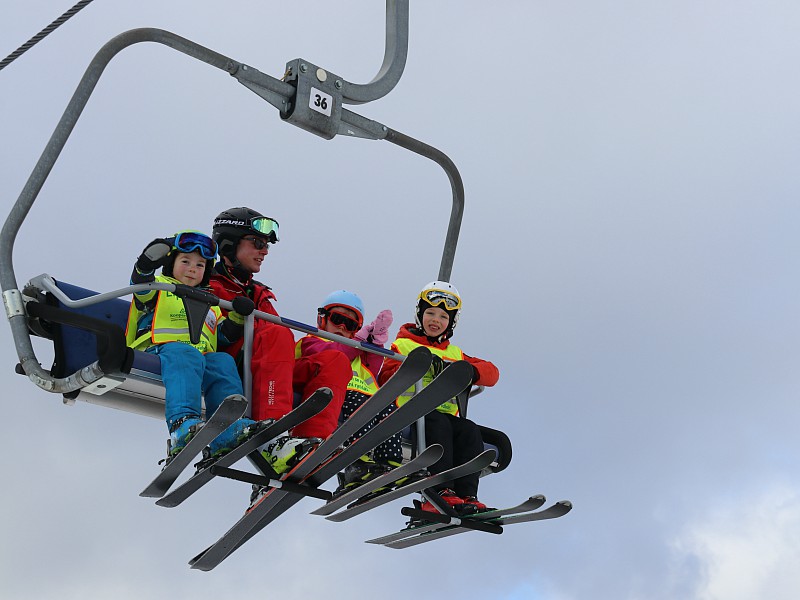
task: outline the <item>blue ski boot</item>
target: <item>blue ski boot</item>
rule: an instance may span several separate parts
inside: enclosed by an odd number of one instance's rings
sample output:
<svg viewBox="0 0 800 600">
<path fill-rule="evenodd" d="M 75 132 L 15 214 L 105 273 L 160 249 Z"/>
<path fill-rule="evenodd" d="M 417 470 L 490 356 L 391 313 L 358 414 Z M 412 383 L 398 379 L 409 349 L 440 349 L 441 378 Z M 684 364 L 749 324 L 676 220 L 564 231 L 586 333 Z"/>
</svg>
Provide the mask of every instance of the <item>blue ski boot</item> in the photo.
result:
<svg viewBox="0 0 800 600">
<path fill-rule="evenodd" d="M 194 436 L 204 424 L 203 420 L 196 416 L 190 415 L 181 418 L 175 421 L 170 429 L 170 435 L 168 455 L 167 461 L 178 454 Z"/>
<path fill-rule="evenodd" d="M 208 458 L 215 460 L 221 456 L 229 452 L 245 441 L 259 429 L 262 422 L 258 422 L 248 418 L 240 418 L 231 425 L 209 444 L 207 453 L 204 452 L 204 458 Z"/>
</svg>

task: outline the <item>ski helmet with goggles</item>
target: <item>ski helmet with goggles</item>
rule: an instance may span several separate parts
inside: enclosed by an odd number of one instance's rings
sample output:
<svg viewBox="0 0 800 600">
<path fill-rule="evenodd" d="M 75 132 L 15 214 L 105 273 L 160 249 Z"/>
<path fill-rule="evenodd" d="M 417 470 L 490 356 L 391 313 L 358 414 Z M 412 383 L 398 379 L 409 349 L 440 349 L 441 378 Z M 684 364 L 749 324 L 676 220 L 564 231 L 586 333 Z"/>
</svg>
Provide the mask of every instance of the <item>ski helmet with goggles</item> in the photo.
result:
<svg viewBox="0 0 800 600">
<path fill-rule="evenodd" d="M 354 333 L 362 327 L 364 318 L 364 311 L 363 302 L 357 294 L 344 290 L 338 290 L 330 294 L 324 299 L 323 304 L 318 310 L 317 322 L 319 327 L 324 328 L 325 320 L 329 319 L 333 323 L 337 325 L 344 325 L 347 330 Z M 335 310 L 338 307 L 348 309 L 356 313 L 358 319 L 354 320 L 349 316 Z"/>
<path fill-rule="evenodd" d="M 219 254 L 235 263 L 236 247 L 240 239 L 247 235 L 255 235 L 265 238 L 268 243 L 277 243 L 279 239 L 278 232 L 279 226 L 277 221 L 254 210 L 246 207 L 239 207 L 226 210 L 220 213 L 214 221 L 212 234 L 219 247 Z"/>
<path fill-rule="evenodd" d="M 458 291 L 453 285 L 448 282 L 442 281 L 433 281 L 423 288 L 418 296 L 415 309 L 416 323 L 417 327 L 422 329 L 422 316 L 426 309 L 433 307 L 441 308 L 447 312 L 450 318 L 449 322 L 442 339 L 447 339 L 451 337 L 456 326 L 460 313 L 462 305 L 461 297 Z"/>
<path fill-rule="evenodd" d="M 162 274 L 169 277 L 173 277 L 173 269 L 175 260 L 179 253 L 189 253 L 198 252 L 206 261 L 206 266 L 203 278 L 200 283 L 200 287 L 206 287 L 209 283 L 216 257 L 217 257 L 217 243 L 207 235 L 197 231 L 188 230 L 175 233 L 173 237 L 166 240 L 172 244 L 172 248 L 168 255 L 168 259 L 162 269 Z"/>
</svg>

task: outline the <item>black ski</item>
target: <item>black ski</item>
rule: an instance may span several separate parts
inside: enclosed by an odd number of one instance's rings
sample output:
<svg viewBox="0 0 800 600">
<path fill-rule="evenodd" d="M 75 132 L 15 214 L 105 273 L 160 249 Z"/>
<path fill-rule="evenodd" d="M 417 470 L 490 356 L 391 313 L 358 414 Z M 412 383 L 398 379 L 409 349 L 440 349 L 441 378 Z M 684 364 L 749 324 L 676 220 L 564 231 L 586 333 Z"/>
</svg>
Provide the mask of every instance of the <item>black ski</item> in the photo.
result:
<svg viewBox="0 0 800 600">
<path fill-rule="evenodd" d="M 501 526 L 510 525 L 524 522 L 528 522 L 558 518 L 568 513 L 573 508 L 570 501 L 560 501 L 546 509 L 536 512 L 531 512 L 496 518 L 487 518 L 477 519 L 482 515 L 480 513 L 469 518 L 465 517 L 460 521 L 468 523 L 472 521 L 495 524 Z M 455 525 L 447 525 L 441 528 L 426 533 L 422 533 L 416 536 L 395 541 L 384 544 L 386 547 L 398 549 L 406 548 L 466 532 L 472 530 L 467 527 Z"/>
<path fill-rule="evenodd" d="M 384 474 L 369 480 L 354 489 L 334 498 L 326 504 L 310 513 L 312 514 L 324 516 L 330 515 L 339 509 L 383 487 L 392 487 L 395 481 L 428 467 L 438 461 L 444 452 L 441 445 L 435 444 L 430 446 L 412 460 Z"/>
<path fill-rule="evenodd" d="M 327 406 L 333 397 L 328 388 L 322 388 L 315 392 L 307 399 L 283 417 L 261 429 L 242 444 L 235 448 L 212 463 L 205 466 L 183 484 L 156 502 L 159 506 L 168 507 L 175 507 L 184 501 L 214 478 L 215 474 L 212 470 L 211 466 L 228 467 L 256 450 L 262 445 L 270 441 L 282 433 L 288 431 L 317 414 Z"/>
<path fill-rule="evenodd" d="M 157 477 L 139 494 L 143 497 L 162 497 L 178 478 L 185 468 L 189 466 L 197 455 L 222 432 L 241 417 L 247 409 L 247 399 L 243 396 L 236 394 L 225 398 L 216 411 L 181 450 L 178 454 L 169 460 Z"/>
<path fill-rule="evenodd" d="M 497 518 L 509 515 L 514 515 L 534 511 L 543 505 L 546 499 L 543 495 L 537 495 L 531 497 L 524 502 L 516 506 L 504 509 L 489 511 L 472 515 L 474 519 L 482 519 Z M 366 543 L 377 544 L 385 544 L 402 539 L 408 538 L 437 529 L 442 528 L 442 523 L 436 522 L 430 522 L 425 524 L 407 528 L 394 533 L 366 541 Z"/>
<path fill-rule="evenodd" d="M 444 401 L 455 396 L 470 385 L 473 371 L 468 363 L 461 361 L 452 364 L 419 393 L 401 407 L 390 414 L 344 450 L 329 458 L 320 457 L 322 447 L 297 466 L 289 476 L 290 480 L 317 487 L 358 458 L 434 409 Z M 238 523 L 216 543 L 191 561 L 192 567 L 203 570 L 212 569 L 245 542 L 300 500 L 300 496 L 272 489 L 252 507 Z M 395 397 L 423 375 L 425 371 L 404 378 L 393 386 L 389 383 L 397 378 L 414 353 L 427 348 L 419 347 L 409 355 L 401 368 L 376 394 L 389 387 L 395 388 L 387 393 Z M 429 365 L 431 358 L 427 353 L 426 361 Z M 348 432 L 344 439 L 351 436 L 353 432 Z M 360 423 L 354 431 L 361 429 Z M 342 427 L 352 420 L 352 416 Z M 354 415 L 364 408 L 363 405 Z"/>
<path fill-rule="evenodd" d="M 418 491 L 430 488 L 451 480 L 459 478 L 480 471 L 491 464 L 495 458 L 496 454 L 495 450 L 489 449 L 464 464 L 455 467 L 408 485 L 399 487 L 386 493 L 361 503 L 355 504 L 340 512 L 327 516 L 326 519 L 336 522 L 341 522 L 368 511 L 396 499 Z"/>
</svg>

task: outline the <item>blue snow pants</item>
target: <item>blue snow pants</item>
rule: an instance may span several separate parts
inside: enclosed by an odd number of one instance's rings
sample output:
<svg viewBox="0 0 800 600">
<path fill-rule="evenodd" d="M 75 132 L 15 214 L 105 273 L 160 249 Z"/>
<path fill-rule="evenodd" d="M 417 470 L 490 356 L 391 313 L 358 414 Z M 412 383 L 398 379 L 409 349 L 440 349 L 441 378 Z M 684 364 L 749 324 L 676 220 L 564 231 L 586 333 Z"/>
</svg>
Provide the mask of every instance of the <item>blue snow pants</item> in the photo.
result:
<svg viewBox="0 0 800 600">
<path fill-rule="evenodd" d="M 145 351 L 159 355 L 161 363 L 162 380 L 166 389 L 165 402 L 165 416 L 168 429 L 176 421 L 186 416 L 195 416 L 200 418 L 202 405 L 201 400 L 204 393 L 207 417 L 213 414 L 225 398 L 230 395 L 243 393 L 242 384 L 234 360 L 229 354 L 218 352 L 203 354 L 192 345 L 177 342 L 149 346 Z"/>
</svg>

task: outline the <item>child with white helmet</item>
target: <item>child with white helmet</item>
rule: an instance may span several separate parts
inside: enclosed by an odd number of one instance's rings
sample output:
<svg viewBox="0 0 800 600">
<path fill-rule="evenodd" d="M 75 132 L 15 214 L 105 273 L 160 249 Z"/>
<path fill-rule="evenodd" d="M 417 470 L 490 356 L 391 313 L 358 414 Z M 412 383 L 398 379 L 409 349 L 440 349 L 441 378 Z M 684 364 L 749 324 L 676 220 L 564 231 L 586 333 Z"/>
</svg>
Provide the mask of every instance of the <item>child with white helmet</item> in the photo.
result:
<svg viewBox="0 0 800 600">
<path fill-rule="evenodd" d="M 165 417 L 170 436 L 168 460 L 182 449 L 204 423 L 202 416 L 202 398 L 204 393 L 207 416 L 213 414 L 227 396 L 242 394 L 242 385 L 233 357 L 223 352 L 217 352 L 217 345 L 224 346 L 235 342 L 242 336 L 244 317 L 253 311 L 255 305 L 248 298 L 240 297 L 233 300 L 234 309 L 224 318 L 217 306 L 210 307 L 203 324 L 198 343 L 192 343 L 182 299 L 171 292 L 160 290 L 149 290 L 133 294 L 125 339 L 130 347 L 157 355 L 160 359 L 162 380 L 165 387 Z M 207 286 L 217 252 L 217 244 L 209 237 L 197 231 L 182 231 L 167 239 L 159 238 L 148 244 L 136 262 L 131 277 L 131 284 L 162 282 L 203 288 Z M 211 456 L 219 456 L 239 444 L 258 428 L 256 420 L 238 419 L 209 445 Z M 163 274 L 157 276 L 154 271 L 160 266 Z"/>
<path fill-rule="evenodd" d="M 406 355 L 417 346 L 427 346 L 435 357 L 432 366 L 423 378 L 423 385 L 429 384 L 451 361 L 465 360 L 473 366 L 473 385 L 494 386 L 499 378 L 499 370 L 491 362 L 470 356 L 449 341 L 457 324 L 462 305 L 461 296 L 453 285 L 444 281 L 433 281 L 424 287 L 418 295 L 415 310 L 415 322 L 402 325 L 391 350 Z M 484 447 L 479 427 L 471 420 L 461 417 L 455 398 L 445 402 L 425 417 L 425 435 L 427 444 L 441 444 L 444 450 L 442 458 L 428 469 L 435 474 L 469 461 L 483 451 Z M 437 486 L 436 491 L 455 511 L 465 514 L 488 509 L 477 497 L 479 474 L 475 473 Z M 383 384 L 399 367 L 401 362 L 386 358 L 378 380 Z M 412 388 L 397 399 L 397 404 L 402 405 L 414 394 Z M 421 508 L 433 512 L 437 511 L 430 502 L 425 502 Z"/>
</svg>

